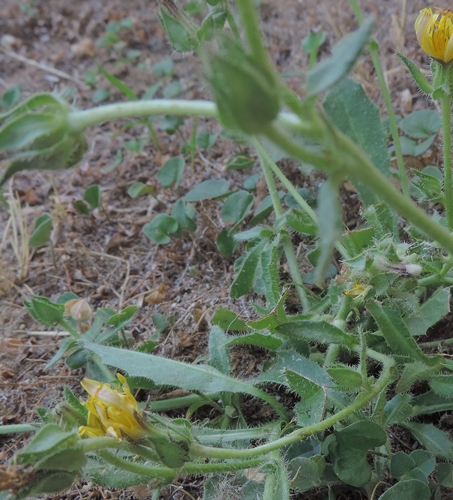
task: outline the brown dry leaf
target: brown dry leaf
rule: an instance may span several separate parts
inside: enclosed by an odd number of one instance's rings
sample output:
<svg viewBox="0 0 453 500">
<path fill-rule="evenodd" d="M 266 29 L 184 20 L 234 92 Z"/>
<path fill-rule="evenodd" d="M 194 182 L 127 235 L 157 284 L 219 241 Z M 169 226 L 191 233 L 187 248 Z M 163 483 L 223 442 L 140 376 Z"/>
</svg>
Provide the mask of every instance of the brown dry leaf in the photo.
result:
<svg viewBox="0 0 453 500">
<path fill-rule="evenodd" d="M 153 305 L 161 303 L 165 298 L 167 290 L 167 288 L 164 282 L 162 282 L 157 288 L 152 290 L 150 293 L 145 296 L 145 300 L 149 305 Z"/>
<path fill-rule="evenodd" d="M 128 242 L 128 238 L 124 236 L 117 232 L 113 234 L 113 235 L 108 242 L 106 249 L 107 252 L 118 248 L 124 245 Z"/>
<path fill-rule="evenodd" d="M 88 279 L 93 281 L 97 280 L 98 276 L 98 272 L 95 270 L 91 268 L 83 267 L 81 270 L 83 275 Z"/>
<path fill-rule="evenodd" d="M 93 313 L 91 308 L 88 302 L 84 299 L 71 299 L 65 303 L 65 308 L 64 315 L 72 318 L 77 321 L 86 321 L 91 318 Z"/>
<path fill-rule="evenodd" d="M 93 57 L 95 52 L 95 48 L 94 41 L 90 38 L 84 38 L 77 43 L 76 43 L 71 46 L 71 52 L 78 57 L 82 58 L 85 57 Z"/>
<path fill-rule="evenodd" d="M 29 205 L 34 205 L 41 204 L 43 199 L 39 196 L 38 196 L 35 190 L 36 189 L 31 188 L 24 191 L 23 196 L 25 202 Z"/>
<path fill-rule="evenodd" d="M 266 478 L 266 474 L 260 472 L 259 473 L 257 468 L 251 468 L 249 469 L 245 469 L 244 472 L 245 477 L 251 481 L 258 483 L 262 483 L 264 482 Z"/>
<path fill-rule="evenodd" d="M 5 380 L 8 379 L 13 379 L 18 375 L 14 371 L 3 365 L 0 365 L 0 378 Z"/>
</svg>

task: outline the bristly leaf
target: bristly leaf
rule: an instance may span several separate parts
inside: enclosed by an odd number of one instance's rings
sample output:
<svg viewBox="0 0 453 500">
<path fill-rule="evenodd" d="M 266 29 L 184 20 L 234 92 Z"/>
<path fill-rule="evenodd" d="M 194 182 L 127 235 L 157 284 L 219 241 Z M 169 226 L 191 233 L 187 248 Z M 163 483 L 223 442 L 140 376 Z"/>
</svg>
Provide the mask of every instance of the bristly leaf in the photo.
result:
<svg viewBox="0 0 453 500">
<path fill-rule="evenodd" d="M 228 351 L 225 347 L 228 338 L 222 330 L 222 329 L 217 326 L 213 326 L 210 331 L 208 348 L 209 350 L 209 365 L 215 368 L 226 375 L 230 375 L 231 367 Z"/>
<path fill-rule="evenodd" d="M 280 246 L 279 238 L 276 238 L 272 243 L 268 243 L 261 252 L 258 265 L 255 281 L 253 286 L 255 291 L 265 296 L 267 301 L 267 306 L 272 309 L 275 308 L 281 296 L 280 291 L 279 268 Z"/>
<path fill-rule="evenodd" d="M 388 152 L 386 136 L 382 127 L 378 108 L 368 97 L 360 84 L 347 78 L 331 90 L 324 101 L 323 106 L 327 114 L 339 129 L 361 147 L 384 176 L 389 177 L 389 170 L 390 160 Z M 352 177 L 348 177 L 358 192 L 365 206 L 379 203 L 379 199 L 372 189 Z"/>
<path fill-rule="evenodd" d="M 126 371 L 130 376 L 148 379 L 162 386 L 171 386 L 191 391 L 200 391 L 208 393 L 227 392 L 248 394 L 268 402 L 285 420 L 289 416 L 286 410 L 272 397 L 247 382 L 227 376 L 207 365 L 192 365 L 165 358 L 158 356 L 100 345 L 90 342 L 85 342 L 85 348 L 99 356 L 103 363 Z"/>
<path fill-rule="evenodd" d="M 263 240 L 256 245 L 245 257 L 242 262 L 241 266 L 235 279 L 231 286 L 230 295 L 234 298 L 238 298 L 251 291 L 255 278 L 259 261 L 260 255 L 266 244 L 266 240 Z"/>
<path fill-rule="evenodd" d="M 63 319 L 64 311 L 64 305 L 51 302 L 50 300 L 44 297 L 32 296 L 31 301 L 25 301 L 24 304 L 31 316 L 42 325 L 50 327 L 56 325 Z"/>
<path fill-rule="evenodd" d="M 338 194 L 338 185 L 336 181 L 330 178 L 321 186 L 319 191 L 318 212 L 319 219 L 323 223 L 318 225 L 319 243 L 321 250 L 315 271 L 315 282 L 319 285 L 323 282 L 330 264 L 334 246 L 340 237 L 342 233 L 341 208 L 339 203 Z"/>
<path fill-rule="evenodd" d="M 419 87 L 421 91 L 427 94 L 432 94 L 433 88 L 431 84 L 423 73 L 420 69 L 418 65 L 402 54 L 397 52 L 398 57 L 402 60 L 410 72 L 416 83 Z"/>
<path fill-rule="evenodd" d="M 399 313 L 395 308 L 388 306 L 383 306 L 374 300 L 369 302 L 367 308 L 377 323 L 388 345 L 396 354 L 400 354 L 411 357 L 415 361 L 421 361 L 427 366 L 439 365 L 440 359 L 432 356 L 425 355 L 409 332 Z"/>
</svg>

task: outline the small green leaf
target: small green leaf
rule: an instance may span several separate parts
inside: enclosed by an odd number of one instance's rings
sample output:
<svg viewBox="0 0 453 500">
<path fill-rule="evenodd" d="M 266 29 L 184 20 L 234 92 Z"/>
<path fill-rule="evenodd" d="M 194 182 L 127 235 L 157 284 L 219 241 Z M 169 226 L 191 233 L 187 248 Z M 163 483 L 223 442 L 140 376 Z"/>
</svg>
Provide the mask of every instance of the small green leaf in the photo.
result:
<svg viewBox="0 0 453 500">
<path fill-rule="evenodd" d="M 238 246 L 238 241 L 234 237 L 234 236 L 230 234 L 230 229 L 225 228 L 216 236 L 216 245 L 219 250 L 223 256 L 228 258 L 232 256 L 236 250 Z"/>
<path fill-rule="evenodd" d="M 60 140 L 65 130 L 65 117 L 57 113 L 27 113 L 10 120 L 0 128 L 0 150 L 12 151 L 16 151 L 26 147 L 37 149 L 43 149 L 58 141 L 56 138 L 59 133 Z M 38 139 L 41 142 L 37 143 Z"/>
<path fill-rule="evenodd" d="M 453 398 L 453 375 L 449 374 L 450 375 L 436 375 L 429 379 L 429 385 L 433 391 L 440 396 L 443 396 L 450 399 Z"/>
<path fill-rule="evenodd" d="M 321 421 L 325 410 L 326 398 L 326 392 L 324 388 L 314 383 L 308 379 L 291 370 L 287 369 L 285 372 L 285 376 L 288 382 L 289 388 L 301 397 L 301 401 L 295 405 L 294 410 L 296 414 L 298 425 L 303 427 L 313 425 Z"/>
<path fill-rule="evenodd" d="M 369 420 L 360 420 L 340 430 L 335 432 L 338 442 L 355 450 L 361 451 L 365 451 L 384 445 L 387 440 L 387 435 L 384 429 L 376 423 Z"/>
<path fill-rule="evenodd" d="M 165 214 L 159 214 L 150 222 L 145 224 L 142 229 L 142 230 L 147 237 L 160 244 L 168 244 L 171 240 L 170 234 L 176 233 L 179 227 L 178 222 L 174 218 L 169 216 Z"/>
<path fill-rule="evenodd" d="M 415 360 L 421 361 L 427 365 L 433 365 L 438 362 L 436 358 L 425 355 L 412 336 L 404 323 L 398 310 L 393 307 L 387 306 L 383 306 L 374 300 L 369 302 L 367 307 L 378 325 L 388 345 L 395 353 L 409 356 Z"/>
<path fill-rule="evenodd" d="M 227 161 L 225 167 L 226 170 L 243 170 L 248 168 L 252 166 L 255 162 L 255 160 L 245 153 L 241 152 L 237 152 L 232 155 Z"/>
<path fill-rule="evenodd" d="M 202 42 L 212 40 L 216 31 L 221 29 L 224 25 L 227 18 L 228 12 L 224 9 L 220 7 L 216 7 L 218 8 L 211 9 L 207 17 L 203 21 L 201 26 L 197 33 L 197 36 L 201 43 Z"/>
<path fill-rule="evenodd" d="M 323 282 L 331 262 L 332 252 L 335 244 L 342 234 L 341 208 L 339 204 L 337 184 L 329 178 L 321 187 L 319 191 L 318 214 L 319 219 L 323 223 L 318 225 L 319 239 L 319 246 L 321 250 L 317 263 L 315 271 L 315 281 L 319 284 Z"/>
<path fill-rule="evenodd" d="M 195 212 L 193 205 L 185 204 L 183 200 L 179 199 L 173 207 L 171 215 L 178 223 L 180 227 L 186 229 L 191 232 L 193 232 L 196 230 L 197 226 L 194 220 Z"/>
<path fill-rule="evenodd" d="M 166 9 L 161 8 L 158 16 L 164 30 L 174 50 L 178 52 L 188 52 L 196 49 L 199 41 L 194 39 L 197 37 L 192 36 L 180 22 L 167 13 Z"/>
<path fill-rule="evenodd" d="M 217 139 L 218 135 L 219 134 L 209 134 L 208 132 L 204 131 L 199 133 L 196 136 L 196 143 L 197 147 L 201 148 L 206 150 L 211 148 L 214 144 Z"/>
<path fill-rule="evenodd" d="M 221 179 L 217 180 L 207 180 L 202 182 L 184 196 L 182 200 L 189 202 L 193 202 L 210 199 L 214 199 L 223 196 L 228 193 L 229 187 L 229 182 L 226 180 Z"/>
<path fill-rule="evenodd" d="M 371 480 L 372 474 L 372 470 L 366 459 L 366 452 L 353 449 L 344 444 L 340 444 L 335 437 L 335 436 L 328 445 L 329 456 L 332 462 L 335 473 L 341 481 L 358 488 L 365 486 Z"/>
<path fill-rule="evenodd" d="M 138 309 L 138 306 L 129 306 L 125 308 L 119 313 L 113 315 L 108 319 L 107 324 L 112 325 L 116 327 L 123 324 L 127 324 L 132 318 Z"/>
<path fill-rule="evenodd" d="M 116 88 L 121 92 L 130 100 L 138 100 L 137 96 L 133 90 L 114 76 L 105 70 L 102 66 L 98 64 L 97 66 L 100 73 Z"/>
<path fill-rule="evenodd" d="M 226 200 L 221 211 L 221 218 L 225 223 L 232 222 L 236 225 L 242 221 L 246 217 L 253 205 L 255 198 L 254 196 L 246 191 L 240 190 L 231 194 Z"/>
<path fill-rule="evenodd" d="M 38 431 L 28 445 L 18 454 L 18 463 L 22 465 L 28 464 L 63 447 L 67 448 L 77 442 L 78 438 L 77 433 L 70 433 L 63 431 L 57 424 L 47 424 Z"/>
<path fill-rule="evenodd" d="M 401 120 L 398 124 L 399 128 L 409 136 L 420 139 L 426 139 L 439 132 L 442 125 L 440 114 L 434 110 L 419 110 L 411 113 Z"/>
<path fill-rule="evenodd" d="M 412 408 L 410 404 L 411 400 L 411 396 L 408 394 L 398 394 L 388 401 L 386 403 L 384 407 L 384 412 L 383 425 L 391 425 L 398 424 L 405 420 L 412 415 Z"/>
<path fill-rule="evenodd" d="M 52 220 L 51 216 L 47 214 L 44 214 L 38 218 L 35 223 L 35 229 L 30 237 L 29 244 L 30 247 L 40 247 L 46 245 L 50 240 L 50 236 L 52 228 Z"/>
<path fill-rule="evenodd" d="M 92 210 L 101 208 L 101 194 L 99 185 L 92 185 L 85 189 L 83 197 L 83 200 L 87 202 L 90 206 Z"/>
<path fill-rule="evenodd" d="M 431 497 L 430 489 L 427 485 L 420 481 L 415 479 L 411 479 L 399 482 L 383 493 L 379 498 L 381 500 L 429 500 Z"/>
<path fill-rule="evenodd" d="M 144 145 L 147 139 L 143 138 L 139 138 L 141 139 L 132 139 L 124 143 L 124 147 L 136 155 L 138 155 L 142 153 Z"/>
<path fill-rule="evenodd" d="M 357 390 L 361 388 L 362 384 L 362 377 L 360 373 L 352 368 L 345 366 L 336 365 L 328 368 L 327 370 L 329 374 L 336 383 L 340 386 L 347 389 L 352 390 Z"/>
<path fill-rule="evenodd" d="M 219 307 L 216 311 L 214 315 L 211 319 L 211 323 L 220 327 L 225 331 L 238 331 L 245 332 L 250 330 L 245 321 L 239 318 L 237 314 L 222 307 Z"/>
<path fill-rule="evenodd" d="M 252 333 L 239 336 L 229 337 L 231 339 L 224 345 L 228 346 L 239 345 L 252 345 L 260 347 L 274 351 L 278 349 L 283 343 L 283 341 L 270 334 L 265 334 L 257 332 Z"/>
<path fill-rule="evenodd" d="M 350 347 L 357 344 L 357 339 L 353 336 L 344 332 L 340 329 L 325 321 L 295 320 L 296 321 L 290 321 L 277 327 L 277 332 L 288 338 L 299 338 L 324 344 L 343 344 Z"/>
<path fill-rule="evenodd" d="M 426 94 L 431 94 L 433 91 L 433 87 L 424 74 L 421 70 L 418 64 L 416 64 L 408 58 L 401 53 L 397 52 L 398 57 L 403 61 L 410 72 L 416 83 L 419 86 L 420 90 Z"/>
<path fill-rule="evenodd" d="M 148 185 L 141 182 L 134 182 L 128 189 L 128 195 L 132 198 L 136 198 L 143 195 L 148 194 L 155 195 L 155 190 L 154 186 Z"/>
<path fill-rule="evenodd" d="M 318 226 L 307 213 L 302 211 L 293 209 L 290 213 L 287 214 L 286 219 L 289 226 L 296 231 L 302 234 L 310 235 L 314 235 L 318 233 Z"/>
<path fill-rule="evenodd" d="M 185 162 L 183 158 L 179 157 L 173 157 L 166 161 L 162 167 L 158 170 L 157 177 L 163 187 L 167 188 L 172 187 L 178 188 L 180 184 L 184 170 L 185 166 Z M 185 200 L 188 201 L 194 201 L 192 200 Z"/>
<path fill-rule="evenodd" d="M 153 65 L 151 69 L 155 76 L 167 76 L 171 75 L 173 71 L 174 63 L 172 59 L 164 59 Z"/>
<path fill-rule="evenodd" d="M 439 485 L 449 488 L 453 488 L 453 464 L 449 463 L 438 463 L 436 466 L 436 475 Z"/>
<path fill-rule="evenodd" d="M 395 479 L 399 479 L 410 472 L 415 466 L 415 462 L 410 456 L 405 453 L 401 452 L 397 452 L 391 457 L 390 466 L 390 472 Z"/>
<path fill-rule="evenodd" d="M 450 461 L 453 460 L 453 444 L 450 439 L 448 434 L 446 432 L 442 431 L 431 424 L 424 424 L 412 422 L 401 424 L 409 430 L 420 443 L 432 456 L 445 459 Z"/>
<path fill-rule="evenodd" d="M 181 93 L 182 92 L 182 88 L 181 84 L 179 80 L 176 80 L 164 87 L 162 93 L 164 98 L 169 99 L 178 97 Z"/>
<path fill-rule="evenodd" d="M 292 459 L 288 466 L 291 479 L 291 488 L 299 492 L 303 492 L 323 486 L 322 474 L 326 466 L 324 457 L 318 455 L 309 458 L 303 457 L 299 457 Z"/>
<path fill-rule="evenodd" d="M 0 107 L 4 109 L 8 109 L 18 104 L 20 100 L 23 90 L 20 85 L 16 85 L 7 89 L 2 96 L 0 103 Z"/>
<path fill-rule="evenodd" d="M 226 375 L 230 375 L 231 369 L 230 356 L 229 358 L 228 350 L 225 348 L 228 338 L 225 334 L 222 329 L 217 326 L 213 326 L 210 331 L 208 346 L 209 355 L 208 364 Z"/>
<path fill-rule="evenodd" d="M 35 483 L 32 489 L 29 493 L 34 495 L 40 495 L 46 493 L 57 493 L 64 490 L 68 489 L 72 484 L 77 477 L 77 473 L 65 472 L 62 471 L 58 472 L 54 472 L 50 471 L 44 478 Z"/>
<path fill-rule="evenodd" d="M 264 247 L 267 241 L 263 240 L 255 246 L 245 257 L 242 262 L 241 266 L 238 271 L 237 275 L 231 286 L 230 292 L 230 296 L 234 298 L 238 298 L 249 292 L 252 288 L 256 273 L 261 251 L 265 248 Z"/>
<path fill-rule="evenodd" d="M 87 204 L 81 200 L 77 200 L 73 202 L 73 206 L 76 211 L 82 215 L 87 215 L 87 216 L 91 215 L 91 211 Z"/>
<path fill-rule="evenodd" d="M 106 100 L 110 97 L 111 93 L 110 93 L 109 89 L 103 88 L 99 88 L 93 93 L 92 100 L 94 104 L 98 104 Z"/>
<path fill-rule="evenodd" d="M 38 461 L 33 467 L 37 470 L 50 470 L 73 471 L 81 470 L 87 461 L 85 454 L 81 449 L 69 448 L 70 449 L 60 450 Z"/>
<path fill-rule="evenodd" d="M 308 74 L 306 89 L 308 96 L 318 95 L 334 85 L 349 73 L 363 49 L 371 33 L 373 26 L 373 19 L 369 17 L 361 26 L 358 30 L 340 40 L 332 51 L 332 57 L 323 61 L 314 67 Z"/>
<path fill-rule="evenodd" d="M 405 319 L 406 324 L 412 336 L 424 335 L 430 327 L 434 325 L 446 316 L 450 311 L 450 298 L 451 294 L 449 288 L 439 288 L 420 306 L 420 315 L 415 315 Z"/>
<path fill-rule="evenodd" d="M 44 297 L 32 296 L 30 302 L 24 301 L 24 304 L 28 311 L 34 319 L 43 325 L 49 327 L 59 323 L 63 319 L 64 311 L 64 305 L 60 304 L 56 304 Z"/>
</svg>

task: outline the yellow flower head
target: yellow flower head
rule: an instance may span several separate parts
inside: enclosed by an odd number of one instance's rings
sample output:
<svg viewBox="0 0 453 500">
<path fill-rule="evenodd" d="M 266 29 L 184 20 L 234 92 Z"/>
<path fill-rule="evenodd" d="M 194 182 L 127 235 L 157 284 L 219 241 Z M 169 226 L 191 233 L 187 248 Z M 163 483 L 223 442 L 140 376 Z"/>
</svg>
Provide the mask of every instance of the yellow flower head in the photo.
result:
<svg viewBox="0 0 453 500">
<path fill-rule="evenodd" d="M 84 404 L 88 410 L 87 426 L 81 426 L 79 429 L 79 435 L 92 437 L 101 436 L 111 436 L 120 439 L 127 436 L 133 439 L 138 439 L 144 436 L 146 432 L 139 422 L 142 418 L 142 412 L 131 392 L 124 376 L 117 374 L 117 377 L 121 383 L 122 391 L 116 390 L 111 388 L 110 384 L 100 382 L 84 378 L 81 383 L 82 387 L 87 391 L 90 396 L 88 400 Z"/>
<path fill-rule="evenodd" d="M 453 60 L 453 14 L 448 10 L 438 9 L 438 12 L 434 13 L 431 8 L 426 8 L 421 10 L 415 22 L 415 29 L 418 41 L 423 50 L 429 55 L 435 59 L 448 63 Z"/>
<path fill-rule="evenodd" d="M 369 290 L 370 290 L 371 286 L 358 283 L 357 283 L 350 289 L 344 290 L 343 293 L 344 295 L 356 298 L 364 298 Z"/>
</svg>

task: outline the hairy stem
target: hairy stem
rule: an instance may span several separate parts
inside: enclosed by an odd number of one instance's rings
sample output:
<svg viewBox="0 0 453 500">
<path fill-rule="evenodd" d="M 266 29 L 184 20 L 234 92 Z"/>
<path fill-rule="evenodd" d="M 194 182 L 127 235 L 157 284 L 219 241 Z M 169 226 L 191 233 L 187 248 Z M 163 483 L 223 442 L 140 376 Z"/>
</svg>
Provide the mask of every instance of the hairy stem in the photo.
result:
<svg viewBox="0 0 453 500">
<path fill-rule="evenodd" d="M 453 197 L 452 174 L 451 136 L 451 109 L 452 101 L 451 97 L 444 97 L 440 99 L 441 103 L 442 116 L 443 136 L 444 169 L 444 180 L 445 202 L 445 209 L 447 221 L 447 226 L 450 231 L 453 231 Z"/>
</svg>

